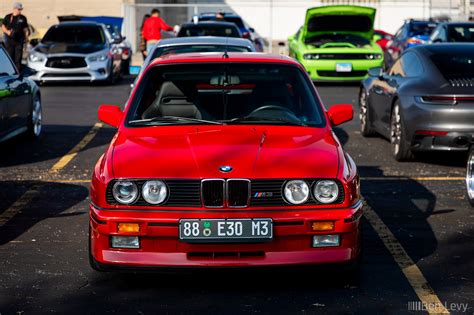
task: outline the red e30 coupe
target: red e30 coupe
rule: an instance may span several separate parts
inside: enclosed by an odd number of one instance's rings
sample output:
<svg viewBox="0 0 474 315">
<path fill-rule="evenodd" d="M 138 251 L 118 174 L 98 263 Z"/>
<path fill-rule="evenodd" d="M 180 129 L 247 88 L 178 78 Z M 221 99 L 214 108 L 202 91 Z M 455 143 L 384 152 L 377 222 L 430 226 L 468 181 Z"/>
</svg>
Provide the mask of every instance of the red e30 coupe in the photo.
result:
<svg viewBox="0 0 474 315">
<path fill-rule="evenodd" d="M 165 267 L 218 267 L 265 266 L 334 263 L 353 264 L 358 258 L 360 250 L 360 221 L 362 210 L 357 169 L 351 157 L 345 152 L 331 128 L 353 118 L 352 105 L 335 105 L 325 110 L 309 77 L 301 65 L 288 57 L 246 53 L 169 55 L 153 61 L 139 79 L 123 112 L 117 106 L 103 105 L 99 108 L 99 119 L 119 129 L 110 145 L 95 167 L 90 192 L 90 261 L 93 268 L 99 270 L 160 268 Z"/>
</svg>

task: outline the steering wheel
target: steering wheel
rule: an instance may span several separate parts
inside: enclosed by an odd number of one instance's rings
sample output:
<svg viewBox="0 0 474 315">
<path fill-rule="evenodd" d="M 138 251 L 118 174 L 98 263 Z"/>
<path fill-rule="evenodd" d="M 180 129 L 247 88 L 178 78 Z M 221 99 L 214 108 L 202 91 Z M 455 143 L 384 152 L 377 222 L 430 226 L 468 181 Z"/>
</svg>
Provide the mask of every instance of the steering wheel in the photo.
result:
<svg viewBox="0 0 474 315">
<path fill-rule="evenodd" d="M 255 109 L 248 115 L 246 116 L 252 116 L 252 115 L 261 111 L 269 110 L 274 109 L 284 111 L 296 117 L 296 115 L 289 109 L 285 107 L 276 105 L 266 105 Z"/>
</svg>

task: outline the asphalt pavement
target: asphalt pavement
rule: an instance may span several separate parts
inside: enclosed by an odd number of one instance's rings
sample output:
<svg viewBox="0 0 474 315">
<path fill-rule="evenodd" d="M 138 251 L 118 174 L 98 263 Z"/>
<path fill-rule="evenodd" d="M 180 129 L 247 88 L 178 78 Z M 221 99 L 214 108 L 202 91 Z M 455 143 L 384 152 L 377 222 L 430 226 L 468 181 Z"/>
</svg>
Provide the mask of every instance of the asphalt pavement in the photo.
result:
<svg viewBox="0 0 474 315">
<path fill-rule="evenodd" d="M 413 303 L 434 298 L 453 314 L 474 314 L 474 210 L 465 199 L 464 177 L 466 154 L 432 154 L 421 156 L 417 162 L 398 163 L 391 158 L 389 141 L 378 137 L 364 138 L 360 135 L 358 117 L 336 129 L 336 134 L 357 163 L 362 180 L 362 192 L 367 204 L 368 213 L 363 222 L 364 247 L 361 271 L 356 279 L 347 279 L 335 268 L 299 268 L 209 271 L 185 271 L 177 273 L 140 274 L 97 273 L 89 267 L 87 256 L 88 202 L 88 183 L 95 163 L 115 133 L 113 129 L 97 124 L 97 107 L 103 103 L 122 105 L 128 99 L 130 77 L 113 86 L 83 84 L 79 85 L 49 85 L 41 87 L 43 101 L 44 133 L 40 140 L 33 142 L 20 138 L 0 145 L 0 314 L 74 313 L 187 314 L 203 313 L 208 314 L 258 313 L 287 314 L 303 313 L 334 314 L 424 314 L 413 309 Z M 317 87 L 325 104 L 352 103 L 357 114 L 358 85 L 324 85 Z"/>
</svg>

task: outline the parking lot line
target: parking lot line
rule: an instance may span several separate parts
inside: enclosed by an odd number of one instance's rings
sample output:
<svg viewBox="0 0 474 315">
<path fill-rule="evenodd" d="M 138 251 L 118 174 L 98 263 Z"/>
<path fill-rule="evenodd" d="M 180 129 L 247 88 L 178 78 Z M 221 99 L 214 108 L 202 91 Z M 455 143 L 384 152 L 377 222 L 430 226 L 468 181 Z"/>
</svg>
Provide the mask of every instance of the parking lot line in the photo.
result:
<svg viewBox="0 0 474 315">
<path fill-rule="evenodd" d="M 75 147 L 74 147 L 56 163 L 52 167 L 49 171 L 51 173 L 55 173 L 59 171 L 65 167 L 72 160 L 95 136 L 103 125 L 104 124 L 97 122 Z"/>
<path fill-rule="evenodd" d="M 420 300 L 427 308 L 428 314 L 449 314 L 449 311 L 445 307 L 429 284 L 419 268 L 410 257 L 397 239 L 376 213 L 370 206 L 366 206 L 364 215 L 383 242 L 388 251 L 389 251 L 412 287 Z"/>
<path fill-rule="evenodd" d="M 103 125 L 102 123 L 96 123 L 89 131 L 81 140 L 81 141 L 48 170 L 48 173 L 53 174 L 58 172 L 70 163 L 74 158 L 95 136 Z M 0 228 L 4 225 L 9 221 L 17 214 L 21 212 L 35 197 L 39 195 L 41 188 L 41 186 L 37 184 L 29 189 L 17 200 L 5 211 L 0 214 Z"/>
</svg>

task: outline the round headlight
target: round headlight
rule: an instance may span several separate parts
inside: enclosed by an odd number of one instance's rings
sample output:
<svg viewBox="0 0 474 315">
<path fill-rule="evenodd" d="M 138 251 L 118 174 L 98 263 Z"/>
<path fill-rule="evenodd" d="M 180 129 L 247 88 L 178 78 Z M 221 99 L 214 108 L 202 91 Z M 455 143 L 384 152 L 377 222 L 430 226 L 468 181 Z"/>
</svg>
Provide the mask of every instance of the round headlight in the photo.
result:
<svg viewBox="0 0 474 315">
<path fill-rule="evenodd" d="M 309 188 L 306 182 L 302 180 L 292 180 L 287 183 L 284 188 L 284 194 L 285 198 L 289 203 L 294 204 L 301 204 L 307 201 L 309 197 Z"/>
<path fill-rule="evenodd" d="M 115 199 L 115 200 L 123 204 L 130 204 L 134 202 L 137 198 L 138 196 L 138 189 L 135 183 L 134 183 L 130 181 L 119 181 L 114 184 L 112 191 Z"/>
<path fill-rule="evenodd" d="M 168 194 L 168 190 L 167 187 L 163 181 L 157 180 L 151 180 L 153 181 L 148 181 L 143 185 L 142 190 L 142 195 L 146 202 L 147 202 L 154 205 L 163 203 L 166 199 Z"/>
<path fill-rule="evenodd" d="M 318 182 L 317 182 L 315 186 L 314 187 L 314 197 L 320 202 L 325 204 L 334 202 L 338 197 L 339 190 L 338 186 L 336 182 L 332 180 L 322 180 Z"/>
</svg>

